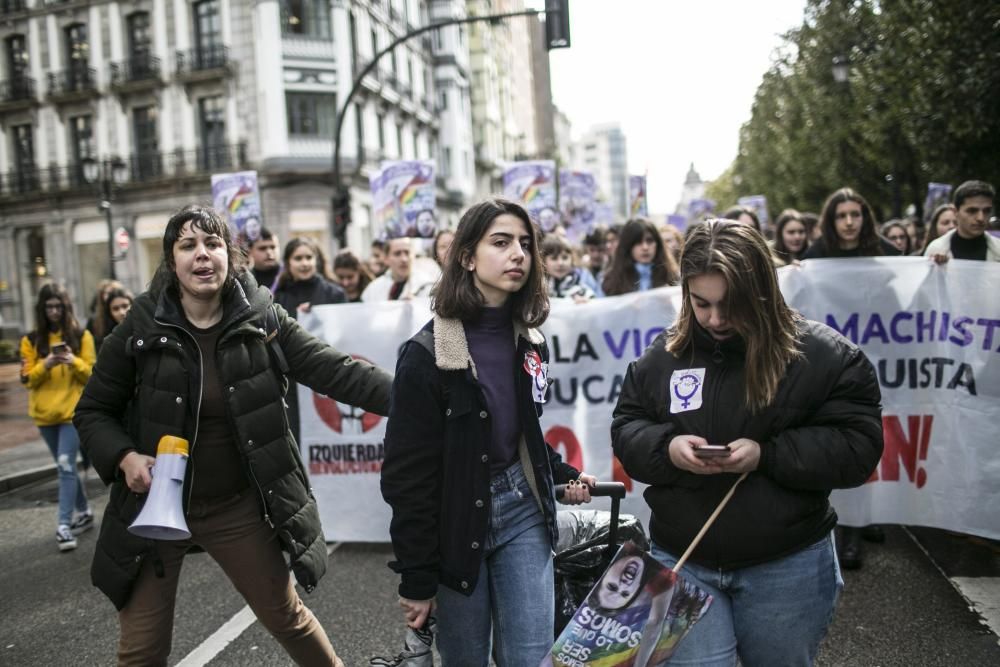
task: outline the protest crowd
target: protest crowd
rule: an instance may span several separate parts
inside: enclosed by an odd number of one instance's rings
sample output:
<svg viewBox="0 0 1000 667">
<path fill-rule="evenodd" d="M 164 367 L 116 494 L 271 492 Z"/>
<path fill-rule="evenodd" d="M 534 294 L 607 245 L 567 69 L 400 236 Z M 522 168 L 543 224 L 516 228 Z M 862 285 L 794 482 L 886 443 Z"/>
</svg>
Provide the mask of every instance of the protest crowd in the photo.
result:
<svg viewBox="0 0 1000 667">
<path fill-rule="evenodd" d="M 885 539 L 879 526 L 840 526 L 827 498 L 832 490 L 860 486 L 873 474 L 882 452 L 881 398 L 875 369 L 857 346 L 822 323 L 809 322 L 784 303 L 775 270 L 831 258 L 921 256 L 944 271 L 951 260 L 1000 261 L 1000 239 L 991 184 L 970 179 L 923 215 L 880 222 L 862 193 L 840 187 L 810 212 L 787 209 L 771 220 L 766 209 L 738 205 L 718 213 L 704 209 L 681 225 L 638 215 L 620 223 L 597 224 L 497 197 L 470 206 L 455 229 L 435 228 L 430 214 L 363 249 L 345 247 L 331 257 L 311 238 L 281 239 L 265 220 L 250 238 L 211 208 L 188 206 L 168 222 L 160 266 L 148 291 L 136 297 L 117 281 L 102 282 L 83 327 L 64 289 L 48 284 L 37 294 L 36 327 L 21 341 L 22 381 L 30 394 L 30 413 L 59 467 L 56 547 L 72 551 L 84 532 L 100 523 L 92 580 L 119 610 L 119 664 L 167 664 L 175 599 L 184 554 L 197 547 L 217 561 L 265 627 L 300 665 L 342 665 L 323 627 L 303 602 L 288 571 L 310 593 L 326 571 L 326 550 L 317 505 L 300 451 L 297 383 L 375 415 L 388 416 L 380 491 L 392 510 L 391 536 L 405 622 L 416 631 L 435 618 L 438 650 L 446 665 L 539 665 L 553 644 L 552 553 L 557 531 L 554 485 L 567 484 L 564 504 L 588 503 L 596 477 L 573 466 L 545 442 L 540 424 L 550 357 L 543 326 L 553 302 L 578 304 L 677 285 L 684 297 L 677 321 L 627 367 L 608 437 L 627 475 L 649 486 L 651 557 L 673 568 L 722 496 L 740 482 L 741 500 L 728 508 L 679 573 L 713 596 L 713 603 L 673 655 L 689 664 L 720 664 L 738 654 L 744 665 L 811 664 L 832 616 L 842 582 L 839 568 L 862 568 L 866 545 Z M 397 368 L 380 368 L 329 346 L 299 323 L 316 306 L 429 299 L 434 318 L 400 349 Z M 191 441 L 183 500 L 190 536 L 182 541 L 143 540 L 128 531 L 153 483 L 158 444 L 169 435 Z M 79 455 L 112 490 L 104 517 L 94 517 L 75 465 Z M 776 631 L 746 632 L 746 617 L 771 618 Z M 728 378 L 702 398 L 706 372 Z M 665 655 L 647 647 L 642 662 Z M 646 577 L 626 568 L 620 578 Z M 767 589 L 782 576 L 786 589 Z"/>
</svg>

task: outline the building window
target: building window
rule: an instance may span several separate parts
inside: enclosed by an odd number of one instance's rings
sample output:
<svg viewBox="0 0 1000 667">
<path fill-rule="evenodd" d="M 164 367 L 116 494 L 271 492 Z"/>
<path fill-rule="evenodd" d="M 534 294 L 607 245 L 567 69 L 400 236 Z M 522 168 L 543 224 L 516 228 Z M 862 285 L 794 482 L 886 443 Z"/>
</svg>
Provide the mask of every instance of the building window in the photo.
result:
<svg viewBox="0 0 1000 667">
<path fill-rule="evenodd" d="M 326 39 L 331 37 L 331 27 L 330 4 L 328 0 L 281 0 L 281 20 L 282 34 L 287 35 Z"/>
<path fill-rule="evenodd" d="M 353 11 L 349 13 L 349 26 L 350 40 L 352 61 L 357 67 L 358 61 L 358 46 L 357 23 L 355 15 L 354 15 Z"/>
<path fill-rule="evenodd" d="M 403 145 L 403 126 L 401 123 L 397 123 L 396 128 L 397 154 L 400 159 L 404 158 Z"/>
<path fill-rule="evenodd" d="M 206 69 L 212 66 L 215 60 L 222 58 L 221 21 L 218 0 L 203 0 L 194 4 L 196 59 L 200 69 Z"/>
<path fill-rule="evenodd" d="M 384 153 L 385 149 L 385 132 L 384 134 L 385 116 L 381 113 L 377 113 L 378 137 L 378 143 L 380 151 Z"/>
<path fill-rule="evenodd" d="M 82 166 L 84 160 L 95 156 L 92 121 L 92 116 L 86 115 L 69 118 L 72 155 L 73 162 L 71 174 L 74 180 L 74 185 L 83 185 L 85 181 Z"/>
<path fill-rule="evenodd" d="M 361 104 L 354 105 L 358 161 L 359 166 L 365 162 L 364 122 L 363 115 L 363 110 Z"/>
<path fill-rule="evenodd" d="M 441 174 L 442 178 L 448 178 L 451 173 L 451 149 L 448 147 L 444 147 L 442 151 L 443 154 Z"/>
<path fill-rule="evenodd" d="M 223 96 L 213 96 L 200 99 L 198 104 L 201 141 L 199 152 L 199 167 L 203 170 L 212 170 L 229 166 L 229 157 L 226 142 L 225 111 L 225 104 Z"/>
<path fill-rule="evenodd" d="M 31 124 L 25 124 L 10 127 L 13 141 L 13 156 L 15 186 L 18 192 L 27 192 L 38 189 L 38 176 L 35 169 L 33 141 L 33 129 Z"/>
<path fill-rule="evenodd" d="M 73 24 L 65 29 L 67 64 L 67 77 L 66 82 L 68 90 L 76 90 L 87 87 L 92 84 L 89 80 L 89 46 L 87 28 L 86 24 Z"/>
<path fill-rule="evenodd" d="M 150 69 L 150 58 L 152 51 L 152 42 L 150 30 L 150 15 L 145 12 L 136 12 L 127 17 L 128 42 L 129 46 L 129 57 L 132 62 L 133 71 L 137 74 L 141 70 L 147 74 Z"/>
<path fill-rule="evenodd" d="M 7 55 L 9 67 L 10 79 L 13 81 L 27 77 L 29 70 L 29 58 L 26 45 L 26 39 L 24 35 L 11 35 L 7 40 Z"/>
<path fill-rule="evenodd" d="M 290 136 L 304 136 L 332 138 L 335 121 L 335 98 L 334 94 L 316 93 L 286 93 L 286 101 L 288 121 L 288 132 Z"/>
<path fill-rule="evenodd" d="M 135 180 L 148 180 L 160 176 L 160 156 L 158 150 L 157 123 L 157 110 L 155 106 L 147 106 L 133 108 L 133 135 L 135 151 L 132 168 Z"/>
<path fill-rule="evenodd" d="M 448 106 L 448 97 L 447 90 L 442 90 L 439 92 L 438 109 L 440 111 L 447 110 Z"/>
<path fill-rule="evenodd" d="M 373 60 L 379 51 L 378 40 L 378 36 L 376 31 L 373 27 L 370 32 L 370 36 L 372 52 L 372 56 Z"/>
</svg>

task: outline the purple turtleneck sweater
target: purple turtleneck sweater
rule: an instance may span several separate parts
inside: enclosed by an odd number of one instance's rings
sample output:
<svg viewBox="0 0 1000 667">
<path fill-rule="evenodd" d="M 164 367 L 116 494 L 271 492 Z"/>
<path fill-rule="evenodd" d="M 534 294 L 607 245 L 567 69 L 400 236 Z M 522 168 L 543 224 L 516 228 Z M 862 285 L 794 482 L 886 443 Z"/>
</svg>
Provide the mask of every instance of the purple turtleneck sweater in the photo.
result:
<svg viewBox="0 0 1000 667">
<path fill-rule="evenodd" d="M 507 305 L 499 308 L 483 307 L 477 320 L 463 322 L 471 356 L 476 366 L 479 384 L 484 394 L 490 416 L 491 436 L 489 451 L 492 476 L 502 472 L 516 460 L 518 455 L 517 449 L 522 430 L 518 413 L 518 402 L 516 392 L 515 345 L 511 306 Z"/>
</svg>

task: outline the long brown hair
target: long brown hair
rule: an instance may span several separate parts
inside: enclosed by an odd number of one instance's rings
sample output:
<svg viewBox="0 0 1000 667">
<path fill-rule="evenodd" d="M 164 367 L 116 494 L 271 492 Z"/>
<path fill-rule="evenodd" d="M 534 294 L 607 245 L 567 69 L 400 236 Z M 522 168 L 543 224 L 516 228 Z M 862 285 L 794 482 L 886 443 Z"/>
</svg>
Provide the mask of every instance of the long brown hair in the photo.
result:
<svg viewBox="0 0 1000 667">
<path fill-rule="evenodd" d="M 728 321 L 746 343 L 745 381 L 746 385 L 745 405 L 752 412 L 757 412 L 772 402 L 789 363 L 803 355 L 798 345 L 803 318 L 786 304 L 778 287 L 777 276 L 770 251 L 762 235 L 750 226 L 725 220 L 710 220 L 690 226 L 686 234 L 680 269 L 683 298 L 679 317 L 668 337 L 667 350 L 677 358 L 692 344 L 696 321 L 690 301 L 689 284 L 691 278 L 711 273 L 720 274 L 727 286 L 724 306 Z"/>
<path fill-rule="evenodd" d="M 82 331 L 74 314 L 73 307 L 66 290 L 58 285 L 51 283 L 42 286 L 38 294 L 35 307 L 35 328 L 29 335 L 29 339 L 35 347 L 40 357 L 46 357 L 49 353 L 49 331 L 58 331 L 61 335 L 63 341 L 67 343 L 74 354 L 80 354 Z M 61 318 L 54 328 L 50 326 L 46 311 L 46 302 L 52 299 L 58 299 L 62 305 Z"/>
<path fill-rule="evenodd" d="M 337 269 L 344 269 L 358 272 L 358 294 L 360 295 L 374 279 L 366 265 L 348 248 L 343 248 L 334 256 L 333 265 L 334 274 Z"/>
<path fill-rule="evenodd" d="M 653 288 L 676 284 L 679 272 L 673 256 L 666 251 L 659 232 L 653 223 L 644 219 L 634 219 L 628 221 L 621 229 L 617 248 L 603 283 L 603 290 L 606 295 L 613 296 L 638 291 L 639 275 L 631 254 L 633 247 L 641 242 L 648 234 L 653 240 L 657 249 L 652 264 L 652 284 Z"/>
<path fill-rule="evenodd" d="M 328 281 L 332 279 L 327 270 L 326 257 L 319 245 L 313 239 L 299 236 L 292 239 L 286 244 L 283 254 L 283 267 L 276 284 L 276 289 L 288 289 L 296 280 L 291 274 L 289 266 L 290 260 L 293 255 L 300 247 L 305 246 L 311 250 L 314 256 L 315 268 L 315 275 Z"/>
<path fill-rule="evenodd" d="M 828 257 L 836 257 L 845 255 L 845 251 L 840 248 L 840 239 L 836 231 L 836 209 L 839 204 L 847 202 L 855 202 L 861 207 L 862 215 L 862 225 L 859 237 L 859 256 L 880 256 L 884 255 L 878 232 L 878 223 L 871 208 L 866 200 L 859 194 L 850 188 L 845 187 L 838 190 L 829 196 L 824 205 L 820 218 L 823 242 L 826 247 L 826 253 Z"/>
<path fill-rule="evenodd" d="M 547 319 L 550 307 L 539 248 L 539 233 L 523 207 L 512 201 L 501 198 L 490 198 L 475 204 L 466 211 L 459 222 L 451 248 L 440 279 L 431 292 L 431 309 L 441 317 L 465 320 L 477 318 L 485 302 L 483 295 L 475 285 L 472 271 L 466 269 L 465 264 L 475 253 L 477 245 L 486 234 L 497 217 L 504 214 L 513 215 L 522 221 L 531 237 L 530 248 L 531 266 L 525 285 L 510 297 L 514 321 L 532 328 L 539 326 Z"/>
</svg>

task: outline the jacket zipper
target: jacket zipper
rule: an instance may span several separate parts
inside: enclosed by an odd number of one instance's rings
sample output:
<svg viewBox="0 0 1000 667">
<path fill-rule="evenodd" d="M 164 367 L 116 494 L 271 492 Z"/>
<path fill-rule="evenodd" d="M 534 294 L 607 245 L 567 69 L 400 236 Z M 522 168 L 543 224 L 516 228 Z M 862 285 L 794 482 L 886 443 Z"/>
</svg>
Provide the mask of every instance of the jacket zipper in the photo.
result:
<svg viewBox="0 0 1000 667">
<path fill-rule="evenodd" d="M 195 348 L 198 352 L 199 386 L 199 391 L 198 400 L 196 405 L 194 431 L 192 440 L 189 451 L 189 463 L 191 467 L 191 475 L 186 506 L 190 506 L 194 485 L 195 467 L 193 459 L 193 455 L 197 440 L 198 430 L 200 419 L 200 410 L 203 393 L 204 373 L 202 352 L 197 341 L 191 333 L 179 326 L 154 319 L 154 321 L 161 325 L 177 329 L 190 338 L 194 344 Z"/>
</svg>

